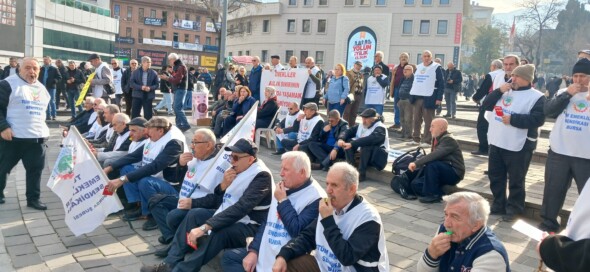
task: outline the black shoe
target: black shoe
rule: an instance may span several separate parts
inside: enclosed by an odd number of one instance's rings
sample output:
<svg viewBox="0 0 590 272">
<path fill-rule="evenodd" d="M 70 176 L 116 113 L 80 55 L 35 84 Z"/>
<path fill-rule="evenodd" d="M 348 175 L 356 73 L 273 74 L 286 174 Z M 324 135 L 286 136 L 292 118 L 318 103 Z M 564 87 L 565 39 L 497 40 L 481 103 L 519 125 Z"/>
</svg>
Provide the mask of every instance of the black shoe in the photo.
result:
<svg viewBox="0 0 590 272">
<path fill-rule="evenodd" d="M 442 200 L 440 196 L 425 196 L 423 197 L 419 197 L 419 201 L 422 203 L 437 203 L 442 201 L 440 200 Z"/>
<path fill-rule="evenodd" d="M 367 180 L 366 175 L 367 174 L 360 174 L 359 177 L 359 182 L 362 182 Z"/>
<path fill-rule="evenodd" d="M 138 220 L 141 216 L 142 214 L 141 209 L 137 209 L 135 210 L 130 212 L 126 212 L 122 219 L 125 221 L 133 221 Z"/>
<path fill-rule="evenodd" d="M 447 114 L 443 116 L 443 117 L 447 118 L 452 116 L 449 114 Z"/>
<path fill-rule="evenodd" d="M 285 149 L 280 149 L 276 152 L 273 152 L 272 155 L 281 155 L 285 153 L 286 152 Z"/>
<path fill-rule="evenodd" d="M 452 114 L 451 119 L 456 119 L 456 117 L 457 116 L 453 115 Z"/>
<path fill-rule="evenodd" d="M 46 210 L 47 208 L 47 206 L 40 201 L 38 200 L 34 200 L 30 201 L 27 201 L 27 207 L 30 207 L 37 210 Z"/>
<path fill-rule="evenodd" d="M 168 252 L 169 252 L 172 246 L 171 242 L 170 244 L 166 245 L 165 247 L 155 251 L 154 255 L 161 258 L 164 258 L 168 256 Z"/>
<path fill-rule="evenodd" d="M 330 171 L 329 170 L 329 166 L 323 166 L 322 170 L 326 172 Z"/>
<path fill-rule="evenodd" d="M 1 198 L 0 196 L 0 204 L 4 204 L 5 203 L 5 199 L 3 195 Z"/>
<path fill-rule="evenodd" d="M 152 265 L 150 266 L 144 265 L 140 270 L 140 272 L 168 272 L 172 271 L 172 267 L 166 263 L 162 262 L 162 263 L 156 265 Z"/>
<path fill-rule="evenodd" d="M 488 175 L 489 173 L 486 169 L 483 173 L 484 175 Z"/>
<path fill-rule="evenodd" d="M 158 243 L 159 241 L 160 243 L 165 245 L 170 244 L 170 243 L 173 239 L 173 237 L 169 238 L 170 239 L 165 239 L 164 236 L 160 236 L 158 239 Z"/>
<path fill-rule="evenodd" d="M 501 209 L 499 209 L 491 208 L 490 213 L 492 215 L 504 215 L 506 214 L 505 210 Z"/>
<path fill-rule="evenodd" d="M 312 163 L 311 165 L 311 169 L 314 170 L 320 170 L 322 169 L 322 165 L 318 163 Z"/>
<path fill-rule="evenodd" d="M 478 150 L 470 152 L 472 155 L 478 155 L 487 156 L 488 154 L 487 152 L 479 151 L 481 150 Z"/>
<path fill-rule="evenodd" d="M 538 226 L 539 229 L 546 232 L 550 233 L 552 232 L 554 233 L 559 231 L 559 228 L 550 227 L 544 223 L 540 223 Z"/>
<path fill-rule="evenodd" d="M 502 219 L 505 222 L 514 222 L 517 218 L 518 217 L 514 214 L 507 214 L 503 216 Z"/>
<path fill-rule="evenodd" d="M 155 220 L 152 216 L 149 216 L 146 222 L 142 225 L 142 229 L 145 231 L 153 230 L 158 228 L 157 222 Z"/>
</svg>

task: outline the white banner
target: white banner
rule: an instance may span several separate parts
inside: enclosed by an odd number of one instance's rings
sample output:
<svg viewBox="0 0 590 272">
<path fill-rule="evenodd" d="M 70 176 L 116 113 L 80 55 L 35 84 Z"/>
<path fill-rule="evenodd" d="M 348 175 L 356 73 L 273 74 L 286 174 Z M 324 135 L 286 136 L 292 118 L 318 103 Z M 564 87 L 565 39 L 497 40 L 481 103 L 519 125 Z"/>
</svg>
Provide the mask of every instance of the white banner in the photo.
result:
<svg viewBox="0 0 590 272">
<path fill-rule="evenodd" d="M 198 51 L 203 51 L 203 45 L 199 44 L 192 43 L 174 42 L 173 45 L 174 48 L 185 50 Z"/>
<path fill-rule="evenodd" d="M 144 44 L 153 45 L 165 46 L 172 47 L 173 44 L 172 41 L 171 41 L 156 39 L 143 38 L 143 42 Z"/>
<path fill-rule="evenodd" d="M 308 69 L 290 69 L 292 70 L 273 71 L 263 70 L 261 78 L 260 91 L 261 102 L 265 100 L 264 89 L 267 86 L 271 86 L 276 87 L 277 101 L 281 111 L 279 116 L 286 116 L 288 105 L 293 102 L 301 103 L 306 83 L 309 77 Z"/>
<path fill-rule="evenodd" d="M 103 195 L 104 188 L 109 180 L 104 173 L 97 160 L 92 154 L 75 127 L 71 126 L 67 137 L 63 139 L 63 146 L 57 159 L 47 185 L 53 192 L 59 196 L 62 201 L 65 212 L 65 223 L 73 233 L 77 236 L 91 232 L 101 225 L 108 215 L 124 208 L 115 192 L 112 196 L 107 196 Z"/>
</svg>

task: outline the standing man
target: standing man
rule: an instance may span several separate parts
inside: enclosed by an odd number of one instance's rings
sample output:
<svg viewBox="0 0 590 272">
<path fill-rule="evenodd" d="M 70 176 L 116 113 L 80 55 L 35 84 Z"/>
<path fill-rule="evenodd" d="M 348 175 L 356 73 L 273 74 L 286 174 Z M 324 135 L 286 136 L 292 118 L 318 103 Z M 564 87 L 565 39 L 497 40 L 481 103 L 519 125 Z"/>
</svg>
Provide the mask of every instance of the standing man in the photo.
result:
<svg viewBox="0 0 590 272">
<path fill-rule="evenodd" d="M 195 68 L 190 66 L 188 74 L 188 80 L 187 91 L 184 102 L 184 107 L 183 105 L 184 110 L 192 110 L 192 94 L 194 90 L 194 86 L 197 80 L 197 73 Z"/>
<path fill-rule="evenodd" d="M 173 108 L 174 108 L 176 126 L 183 132 L 190 129 L 190 125 L 187 120 L 186 116 L 183 110 L 184 101 L 188 87 L 189 82 L 188 75 L 188 71 L 186 67 L 179 57 L 176 53 L 171 53 L 168 57 L 168 61 L 173 65 L 172 76 L 160 75 L 160 79 L 169 81 L 171 83 L 174 94 Z"/>
<path fill-rule="evenodd" d="M 9 65 L 5 66 L 1 75 L 0 74 L 0 79 L 5 79 L 9 76 L 17 74 L 19 74 L 19 69 L 20 65 L 19 65 L 16 57 L 10 57 L 9 61 Z"/>
<path fill-rule="evenodd" d="M 131 86 L 131 76 L 134 71 L 138 68 L 138 64 L 137 60 L 133 59 L 131 60 L 130 61 L 130 68 L 125 70 L 123 73 L 122 82 L 121 82 L 123 90 L 124 95 L 123 95 L 125 102 L 125 111 L 128 116 L 131 116 L 132 102 L 132 92 L 133 90 Z"/>
<path fill-rule="evenodd" d="M 80 93 L 80 86 L 85 83 L 86 79 L 82 72 L 76 68 L 76 65 L 74 61 L 68 61 L 68 67 L 64 75 L 62 75 L 66 82 L 66 97 L 69 102 L 71 113 L 72 118 L 75 118 L 76 114 L 76 108 L 75 104 L 79 97 Z M 82 112 L 82 107 L 81 104 L 78 108 L 78 112 Z"/>
<path fill-rule="evenodd" d="M 388 77 L 389 77 L 389 68 L 387 64 L 383 63 L 384 55 L 385 54 L 381 51 L 377 51 L 375 54 L 374 58 L 374 62 L 373 69 L 376 67 L 380 67 L 382 71 L 382 75 L 383 74 Z"/>
<path fill-rule="evenodd" d="M 273 55 L 271 56 L 271 60 L 272 70 L 274 71 L 278 71 L 285 70 L 285 67 L 281 65 L 280 60 L 280 56 L 278 55 Z"/>
<path fill-rule="evenodd" d="M 394 125 L 387 129 L 393 130 L 401 128 L 401 122 L 400 118 L 402 114 L 401 114 L 399 105 L 399 93 L 402 79 L 405 77 L 404 69 L 407 64 L 408 66 L 409 60 L 409 54 L 405 52 L 402 52 L 399 57 L 400 64 L 395 67 L 392 72 L 390 86 L 390 97 L 394 97 Z M 414 66 L 411 70 L 415 70 Z"/>
<path fill-rule="evenodd" d="M 25 58 L 18 75 L 10 76 L 0 82 L 0 162 L 0 204 L 5 203 L 4 191 L 9 173 L 22 158 L 26 173 L 26 190 L 27 206 L 39 210 L 46 210 L 47 208 L 40 200 L 40 181 L 43 169 L 45 165 L 46 143 L 49 136 L 49 129 L 45 122 L 46 109 L 51 99 L 50 95 L 44 86 L 38 81 L 40 68 L 35 58 Z"/>
<path fill-rule="evenodd" d="M 362 62 L 356 61 L 354 64 L 353 69 L 348 70 L 346 73 L 350 83 L 350 94 L 353 94 L 354 100 L 347 104 L 344 111 L 343 118 L 349 124 L 354 126 L 356 122 L 356 118 L 358 114 L 358 110 L 360 106 L 363 92 L 363 85 L 364 79 L 363 75 L 361 71 L 362 66 Z"/>
<path fill-rule="evenodd" d="M 454 120 L 456 113 L 456 102 L 457 94 L 461 89 L 461 84 L 463 80 L 461 72 L 455 66 L 453 62 L 447 62 L 446 80 L 444 92 L 444 96 L 446 104 L 447 110 L 447 114 L 443 117 L 450 117 Z"/>
<path fill-rule="evenodd" d="M 260 101 L 260 85 L 263 66 L 260 63 L 260 59 L 257 55 L 252 58 L 252 65 L 253 67 L 250 73 L 248 81 L 248 86 L 252 93 L 252 96 L 256 101 Z"/>
<path fill-rule="evenodd" d="M 303 97 L 302 102 L 301 100 L 301 105 L 305 105 L 311 102 L 319 104 L 320 92 L 322 86 L 321 81 L 322 83 L 322 74 L 320 69 L 315 65 L 315 61 L 313 57 L 309 57 L 305 59 L 305 65 L 308 70 L 309 77 L 305 86 Z"/>
<path fill-rule="evenodd" d="M 289 69 L 297 69 L 298 67 L 298 58 L 295 56 L 291 56 L 289 59 Z"/>
<path fill-rule="evenodd" d="M 113 92 L 113 79 L 110 68 L 109 69 L 108 64 L 102 62 L 100 56 L 97 54 L 91 54 L 88 60 L 95 69 L 95 75 L 90 84 L 93 89 L 93 97 L 98 98 L 102 98 L 108 103 L 110 99 L 109 95 Z"/>
<path fill-rule="evenodd" d="M 115 59 L 111 59 L 111 64 L 112 68 L 111 72 L 113 77 L 113 81 L 115 89 L 114 91 L 115 95 L 115 103 L 120 109 L 121 107 L 121 102 L 123 95 L 123 93 L 122 80 L 125 69 L 121 68 L 120 65 L 119 60 Z"/>
<path fill-rule="evenodd" d="M 224 87 L 223 84 L 225 80 L 225 74 L 226 70 L 223 64 L 219 63 L 217 66 L 217 70 L 215 74 L 215 78 L 213 84 L 212 93 L 214 101 L 216 101 L 220 98 L 218 96 L 219 94 L 219 89 L 223 87 Z"/>
<path fill-rule="evenodd" d="M 141 68 L 133 72 L 131 80 L 131 86 L 133 90 L 132 95 L 133 99 L 132 118 L 139 117 L 142 107 L 145 120 L 150 120 L 153 114 L 152 107 L 153 100 L 155 99 L 155 91 L 159 86 L 159 79 L 157 74 L 151 67 L 151 58 L 147 56 L 143 56 L 141 59 Z"/>
<path fill-rule="evenodd" d="M 493 61 L 490 65 L 490 72 L 486 74 L 482 83 L 479 88 L 475 94 L 472 98 L 475 103 L 479 105 L 479 110 L 476 129 L 479 142 L 479 149 L 470 153 L 476 155 L 481 155 L 488 156 L 488 141 L 487 137 L 488 129 L 489 124 L 485 117 L 485 109 L 481 105 L 486 96 L 493 91 L 493 81 L 496 75 L 502 72 L 503 64 L 501 60 L 498 59 Z M 511 67 L 510 73 L 514 67 Z"/>
<path fill-rule="evenodd" d="M 545 96 L 540 92 L 532 88 L 535 66 L 530 64 L 515 68 L 511 73 L 511 83 L 505 83 L 499 88 L 490 93 L 482 105 L 486 111 L 486 117 L 489 123 L 488 139 L 490 144 L 488 168 L 491 189 L 494 199 L 491 210 L 492 214 L 504 214 L 503 220 L 509 222 L 515 221 L 516 217 L 524 212 L 525 198 L 525 180 L 533 152 L 536 147 L 539 134 L 538 128 L 543 125 L 545 118 L 543 111 Z M 510 66 L 505 61 L 514 58 L 504 58 L 504 67 Z M 510 191 L 507 199 L 507 176 Z"/>
<path fill-rule="evenodd" d="M 50 100 L 49 105 L 47 109 L 46 116 L 46 120 L 56 120 L 56 85 L 60 82 L 62 77 L 57 68 L 51 65 L 51 56 L 44 56 L 43 61 L 44 65 L 41 67 L 39 77 L 50 95 Z"/>
<path fill-rule="evenodd" d="M 68 99 L 67 100 L 66 89 L 66 79 L 67 81 L 66 72 L 66 68 L 63 63 L 61 59 L 57 59 L 55 62 L 58 71 L 61 76 L 61 78 L 56 85 L 56 97 L 55 95 L 56 110 L 58 110 L 60 105 L 61 96 L 63 95 L 66 101 L 66 109 L 71 107 L 69 106 L 71 106 Z"/>
<path fill-rule="evenodd" d="M 429 129 L 432 121 L 434 117 L 436 108 L 441 105 L 444 89 L 444 81 L 443 70 L 439 64 L 432 61 L 432 53 L 426 49 L 422 55 L 422 63 L 418 65 L 415 73 L 414 80 L 410 93 L 411 97 L 410 100 L 413 106 L 413 118 L 414 123 L 413 127 L 414 131 L 413 136 L 414 141 L 409 143 L 411 145 L 419 145 L 426 148 L 430 146 L 432 139 Z M 424 138 L 421 137 L 422 125 L 424 121 Z"/>
<path fill-rule="evenodd" d="M 541 210 L 543 221 L 538 228 L 548 232 L 558 232 L 560 225 L 557 221 L 557 216 L 563 205 L 566 194 L 571 185 L 572 177 L 575 181 L 580 194 L 590 176 L 590 147 L 579 142 L 586 140 L 590 132 L 589 122 L 581 122 L 576 120 L 590 120 L 590 114 L 588 108 L 590 103 L 587 99 L 590 80 L 590 60 L 582 58 L 574 65 L 572 73 L 573 83 L 566 89 L 559 90 L 555 98 L 546 102 L 544 111 L 546 116 L 550 118 L 557 118 L 550 136 L 550 147 L 545 168 L 545 185 Z"/>
</svg>

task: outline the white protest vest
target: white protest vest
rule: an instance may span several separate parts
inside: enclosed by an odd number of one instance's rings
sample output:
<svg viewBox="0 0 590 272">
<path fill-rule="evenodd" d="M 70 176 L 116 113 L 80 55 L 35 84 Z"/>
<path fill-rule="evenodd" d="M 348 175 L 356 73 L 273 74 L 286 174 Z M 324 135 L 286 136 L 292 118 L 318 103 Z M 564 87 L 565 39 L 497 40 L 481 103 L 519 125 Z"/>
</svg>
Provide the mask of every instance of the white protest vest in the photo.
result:
<svg viewBox="0 0 590 272">
<path fill-rule="evenodd" d="M 292 238 L 286 230 L 283 222 L 279 216 L 277 209 L 278 204 L 277 200 L 273 196 L 267 219 L 267 220 L 261 242 L 261 246 L 258 253 L 257 271 L 270 271 L 275 261 L 277 255 L 282 247 L 289 242 Z M 326 193 L 320 185 L 314 180 L 312 180 L 311 184 L 305 188 L 287 196 L 298 215 L 311 203 L 320 198 L 326 197 Z"/>
<path fill-rule="evenodd" d="M 285 127 L 283 128 L 287 128 L 292 127 L 295 122 L 297 118 L 302 112 L 303 111 L 300 111 L 293 115 L 289 114 L 285 117 Z"/>
<path fill-rule="evenodd" d="M 517 152 L 522 150 L 527 138 L 528 129 L 524 129 L 518 128 L 502 123 L 502 117 L 497 116 L 495 111 L 486 111 L 485 115 L 486 119 L 489 123 L 488 138 L 489 144 L 511 151 Z M 529 114 L 534 105 L 543 94 L 535 89 L 528 89 L 530 90 L 514 91 L 507 91 L 496 104 L 496 106 L 501 106 L 505 115 L 520 114 Z"/>
<path fill-rule="evenodd" d="M 590 205 L 587 204 L 590 199 L 590 180 L 590 178 L 582 190 L 580 195 L 576 201 L 568 221 L 566 228 L 562 234 L 567 236 L 573 240 L 576 241 L 583 239 L 590 239 Z"/>
<path fill-rule="evenodd" d="M 491 85 L 490 90 L 486 90 L 486 95 L 484 95 L 480 101 L 480 104 L 483 104 L 483 102 L 489 93 L 494 90 L 493 86 L 493 82 L 495 78 L 498 73 L 504 73 L 504 71 L 499 69 L 498 70 L 492 71 L 489 73 L 488 74 L 490 77 L 492 81 L 492 87 Z"/>
<path fill-rule="evenodd" d="M 114 146 L 113 151 L 117 151 L 123 143 L 124 142 L 129 138 L 129 131 L 128 131 L 122 135 L 119 135 L 116 139 L 115 145 Z"/>
<path fill-rule="evenodd" d="M 129 148 L 128 153 L 132 153 L 139 148 L 143 148 L 143 145 L 147 143 L 149 140 L 150 139 L 145 139 L 139 142 L 133 141 L 130 144 Z M 137 168 L 141 166 L 142 164 L 142 162 L 139 162 L 131 164 Z"/>
<path fill-rule="evenodd" d="M 586 159 L 590 159 L 590 146 L 586 144 L 580 144 L 580 141 L 583 141 L 590 136 L 590 102 L 586 99 L 588 92 L 578 93 L 572 97 L 564 112 L 559 115 L 550 134 L 550 146 L 552 151 L 562 155 L 576 157 Z M 562 89 L 556 94 L 559 95 L 568 89 Z"/>
<path fill-rule="evenodd" d="M 348 240 L 356 228 L 365 223 L 370 221 L 374 221 L 381 225 L 378 246 L 381 256 L 378 262 L 368 263 L 360 260 L 356 263 L 366 267 L 377 267 L 381 272 L 389 271 L 389 265 L 388 256 L 384 236 L 383 225 L 378 211 L 370 204 L 365 200 L 342 215 L 337 215 L 333 213 L 334 219 L 341 232 L 343 239 Z M 352 272 L 357 270 L 352 266 L 343 266 L 334 254 L 327 241 L 324 235 L 324 229 L 321 223 L 321 214 L 318 218 L 316 230 L 316 250 L 315 257 L 321 272 L 333 271 Z"/>
<path fill-rule="evenodd" d="M 121 68 L 120 69 L 116 71 L 112 69 L 111 68 L 111 73 L 113 77 L 113 83 L 115 87 L 115 94 L 123 94 L 122 85 L 121 87 L 122 78 L 124 70 L 125 69 Z"/>
<path fill-rule="evenodd" d="M 494 90 L 501 87 L 506 82 L 505 78 L 504 78 L 506 74 L 504 70 L 497 70 L 498 72 L 494 75 L 496 76 L 492 77 L 493 81 L 492 90 Z"/>
<path fill-rule="evenodd" d="M 50 95 L 44 86 L 38 81 L 32 84 L 30 84 L 17 75 L 13 75 L 4 79 L 9 83 L 11 90 L 6 113 L 6 119 L 12 130 L 14 137 L 21 138 L 44 138 L 49 137 L 49 129 L 46 124 L 46 112 L 50 99 Z"/>
<path fill-rule="evenodd" d="M 377 121 L 373 126 L 369 128 L 364 128 L 363 124 L 359 124 L 356 134 L 356 136 L 352 139 L 354 140 L 365 137 L 373 133 L 373 132 L 377 127 L 381 127 L 385 129 L 385 138 L 384 143 L 380 146 L 385 148 L 385 150 L 389 150 L 389 140 L 387 127 L 380 121 Z"/>
<path fill-rule="evenodd" d="M 367 79 L 367 89 L 365 99 L 365 104 L 370 105 L 383 105 L 385 102 L 385 88 L 380 85 L 377 80 L 374 76 L 372 76 Z M 382 74 L 382 79 L 384 79 L 388 77 Z"/>
<path fill-rule="evenodd" d="M 272 190 L 271 194 L 274 194 L 274 189 L 275 187 L 271 172 L 262 160 L 258 160 L 254 163 L 247 169 L 241 173 L 239 173 L 228 188 L 226 189 L 221 206 L 216 210 L 215 214 L 220 213 L 231 206 L 237 203 L 242 196 L 244 192 L 250 184 L 256 175 L 257 175 L 261 172 L 266 172 L 270 174 L 271 178 Z M 254 221 L 250 220 L 249 216 L 247 215 L 238 221 L 245 224 L 258 224 Z M 270 206 L 258 206 L 253 208 L 256 210 L 261 210 L 268 209 Z"/>
<path fill-rule="evenodd" d="M 314 98 L 316 94 L 316 84 L 310 79 L 312 78 L 308 78 L 305 91 L 304 98 Z M 312 75 L 314 76 L 320 71 L 318 67 L 317 66 L 313 66 L 315 67 L 311 68 Z"/>
<path fill-rule="evenodd" d="M 93 88 L 93 97 L 98 98 L 102 97 L 103 95 L 104 90 L 104 86 L 102 85 L 94 85 Z M 106 64 L 107 63 L 103 62 L 95 69 L 95 77 L 98 79 L 102 79 L 102 71 Z"/>
<path fill-rule="evenodd" d="M 304 117 L 300 122 L 299 129 L 297 137 L 297 142 L 299 143 L 306 140 L 310 137 L 313 130 L 313 129 L 320 120 L 322 120 L 321 116 L 319 114 L 315 116 L 308 120 L 308 119 Z"/>
<path fill-rule="evenodd" d="M 187 164 L 188 169 L 183 180 L 179 196 L 180 199 L 186 198 L 190 198 L 194 199 L 203 197 L 214 192 L 216 186 L 220 184 L 223 178 L 224 173 L 219 171 L 215 171 L 214 170 L 215 174 L 214 178 L 204 180 L 201 180 L 203 174 L 210 165 L 215 162 L 214 157 L 210 158 L 210 159 L 202 161 L 195 158 L 189 162 Z M 192 190 L 194 192 L 190 194 Z"/>
<path fill-rule="evenodd" d="M 152 163 L 162 150 L 165 148 L 166 144 L 172 140 L 178 140 L 182 142 L 184 147 L 184 150 L 188 150 L 186 143 L 186 138 L 182 132 L 175 126 L 172 126 L 171 129 L 158 140 L 154 142 L 155 141 L 149 140 L 144 146 L 143 151 L 142 166 Z M 158 178 L 163 178 L 163 173 L 161 171 L 151 176 Z"/>
<path fill-rule="evenodd" d="M 99 136 L 96 135 L 99 134 L 102 130 L 102 126 L 97 123 L 99 122 L 95 122 L 91 127 L 86 134 L 86 138 L 90 138 L 95 139 Z"/>
<path fill-rule="evenodd" d="M 436 79 L 436 70 L 440 65 L 434 62 L 430 65 L 425 67 L 423 63 L 418 65 L 415 73 L 412 87 L 409 95 L 423 96 L 428 97 L 432 95 L 434 91 L 435 87 Z"/>
</svg>

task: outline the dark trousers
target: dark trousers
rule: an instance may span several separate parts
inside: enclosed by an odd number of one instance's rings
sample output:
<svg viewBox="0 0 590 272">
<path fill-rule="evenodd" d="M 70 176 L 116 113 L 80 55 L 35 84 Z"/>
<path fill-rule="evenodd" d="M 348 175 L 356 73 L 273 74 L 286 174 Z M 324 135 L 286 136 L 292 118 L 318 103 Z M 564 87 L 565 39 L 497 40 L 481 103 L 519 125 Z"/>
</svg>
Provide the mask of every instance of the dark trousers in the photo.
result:
<svg viewBox="0 0 590 272">
<path fill-rule="evenodd" d="M 238 121 L 236 120 L 236 116 L 232 115 L 230 115 L 225 118 L 223 122 L 223 133 L 220 135 L 223 136 L 225 135 L 234 128 Z"/>
<path fill-rule="evenodd" d="M 484 109 L 480 107 L 478 115 L 476 129 L 479 142 L 479 151 L 483 152 L 484 153 L 488 153 L 488 148 L 489 144 L 488 143 L 487 136 L 489 124 L 484 115 L 485 115 L 485 111 Z"/>
<path fill-rule="evenodd" d="M 285 150 L 290 151 L 294 150 L 293 149 L 298 143 L 297 139 L 294 139 L 284 138 L 281 140 L 281 144 Z"/>
<path fill-rule="evenodd" d="M 308 153 L 309 153 L 313 156 L 311 156 L 312 160 L 315 159 L 320 162 L 320 164 L 324 167 L 329 167 L 332 162 L 329 157 L 330 152 L 334 149 L 334 147 L 322 142 L 310 142 L 307 147 Z M 344 157 L 343 154 L 342 149 L 339 149 L 337 156 L 337 158 L 340 157 Z"/>
<path fill-rule="evenodd" d="M 526 194 L 525 189 L 525 179 L 536 143 L 527 140 L 522 150 L 517 152 L 507 150 L 491 145 L 489 151 L 488 173 L 490 181 L 490 186 L 494 199 L 491 207 L 492 211 L 499 212 L 505 212 L 510 215 L 522 214 L 524 210 L 525 198 Z M 507 198 L 506 191 L 507 184 L 508 184 L 509 194 Z"/>
<path fill-rule="evenodd" d="M 547 160 L 545 167 L 545 183 L 542 206 L 541 207 L 541 216 L 543 220 L 543 224 L 547 227 L 556 230 L 561 226 L 557 221 L 557 217 L 564 203 L 567 192 L 571 185 L 573 178 L 575 181 L 580 194 L 586 182 L 590 177 L 590 160 L 563 155 L 556 153 L 549 148 Z"/>
<path fill-rule="evenodd" d="M 165 240 L 172 240 L 174 236 L 176 230 L 188 212 L 188 210 L 183 210 L 177 209 L 178 201 L 179 200 L 178 196 L 169 195 L 162 199 L 155 205 L 150 205 L 150 211 L 152 216 L 156 222 L 160 231 Z"/>
<path fill-rule="evenodd" d="M 65 88 L 58 88 L 60 87 L 56 88 L 56 95 L 55 97 L 56 109 L 59 109 L 60 104 L 61 100 L 61 96 L 63 93 L 64 99 L 66 102 L 66 107 L 68 107 L 70 106 L 66 96 L 67 96 Z"/>
<path fill-rule="evenodd" d="M 319 272 L 321 271 L 317 262 L 317 261 L 314 256 L 307 254 L 305 254 L 301 256 L 293 259 L 287 262 L 287 272 Z"/>
<path fill-rule="evenodd" d="M 213 216 L 215 210 L 197 208 L 189 211 L 185 218 L 176 231 L 172 246 L 165 260 L 166 263 L 174 267 L 174 271 L 200 271 L 201 267 L 206 264 L 225 248 L 238 248 L 246 246 L 246 238 L 254 236 L 257 229 L 255 225 L 248 225 L 241 223 L 235 223 L 227 227 L 211 232 L 210 235 L 199 238 L 197 242 L 197 250 L 192 251 L 185 260 L 185 254 L 192 250 L 187 244 L 186 238 L 188 233 L 193 229 L 203 225 L 207 220 Z"/>
<path fill-rule="evenodd" d="M 412 181 L 412 188 L 414 191 L 422 196 L 440 196 L 444 194 L 441 188 L 445 185 L 456 185 L 460 180 L 460 178 L 450 164 L 440 161 L 433 161 L 426 164 L 422 170 L 423 176 Z"/>
<path fill-rule="evenodd" d="M 152 105 L 153 99 L 150 99 L 133 97 L 132 106 L 132 113 L 131 118 L 135 118 L 141 116 L 140 114 L 143 107 L 143 112 L 144 116 L 143 117 L 149 121 L 152 117 L 153 112 L 152 111 Z"/>
<path fill-rule="evenodd" d="M 133 99 L 132 96 L 131 90 L 130 90 L 126 93 L 124 93 L 125 109 L 125 113 L 129 116 L 131 116 L 132 102 Z"/>
<path fill-rule="evenodd" d="M 372 164 L 373 153 L 378 152 L 376 151 L 382 147 L 379 146 L 363 146 L 361 149 L 359 165 L 358 168 L 359 174 L 364 175 L 368 166 L 374 166 L 373 162 Z M 355 164 L 355 154 L 358 148 L 352 148 L 345 150 L 345 156 L 348 163 L 354 166 Z"/>
<path fill-rule="evenodd" d="M 7 182 L 8 175 L 17 163 L 22 160 L 26 173 L 26 195 L 27 201 L 32 201 L 39 200 L 40 196 L 40 181 L 43 169 L 45 165 L 46 144 L 41 144 L 24 140 L 18 140 L 8 141 L 0 140 L 0 196 L 4 197 L 4 192 Z"/>
</svg>

